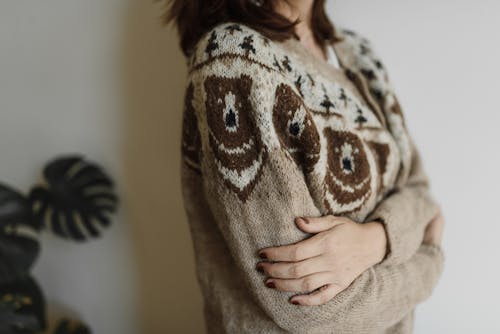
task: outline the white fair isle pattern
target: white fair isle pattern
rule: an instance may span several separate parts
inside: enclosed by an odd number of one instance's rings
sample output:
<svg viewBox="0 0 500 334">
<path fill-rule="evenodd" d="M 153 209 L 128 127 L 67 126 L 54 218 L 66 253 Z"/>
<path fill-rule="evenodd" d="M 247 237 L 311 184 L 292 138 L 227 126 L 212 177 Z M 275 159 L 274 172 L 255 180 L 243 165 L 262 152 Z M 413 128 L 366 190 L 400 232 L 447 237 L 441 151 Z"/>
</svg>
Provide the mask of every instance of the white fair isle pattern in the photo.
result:
<svg viewBox="0 0 500 334">
<path fill-rule="evenodd" d="M 348 30 L 343 30 L 343 36 L 345 41 L 354 56 L 352 64 L 354 69 L 365 77 L 367 82 L 374 97 L 380 104 L 388 122 L 389 128 L 396 140 L 401 158 L 402 163 L 405 167 L 402 172 L 401 177 L 403 181 L 409 172 L 409 166 L 411 163 L 411 145 L 409 135 L 405 126 L 403 116 L 401 113 L 399 104 L 396 98 L 394 89 L 389 79 L 389 76 L 385 67 L 368 40 L 358 34 Z"/>
</svg>

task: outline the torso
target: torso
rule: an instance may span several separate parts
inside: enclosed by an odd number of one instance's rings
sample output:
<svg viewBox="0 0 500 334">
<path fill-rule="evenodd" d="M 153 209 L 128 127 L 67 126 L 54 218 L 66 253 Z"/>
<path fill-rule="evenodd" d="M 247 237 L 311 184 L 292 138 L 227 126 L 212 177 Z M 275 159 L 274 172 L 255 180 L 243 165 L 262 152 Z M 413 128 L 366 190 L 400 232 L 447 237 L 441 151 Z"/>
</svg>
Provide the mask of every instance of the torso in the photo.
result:
<svg viewBox="0 0 500 334">
<path fill-rule="evenodd" d="M 360 61 L 354 58 L 337 60 L 330 55 L 328 63 L 310 54 L 299 41 L 292 39 L 277 44 L 248 28 L 238 24 L 226 24 L 217 28 L 201 43 L 192 57 L 191 71 L 210 72 L 210 67 L 225 66 L 226 62 L 238 62 L 239 66 L 231 66 L 227 76 L 237 78 L 244 73 L 256 72 L 261 83 L 250 78 L 252 85 L 266 85 L 266 93 L 273 94 L 258 99 L 275 100 L 275 104 L 289 104 L 290 115 L 269 115 L 278 137 L 272 139 L 273 133 L 261 133 L 265 145 L 274 146 L 276 140 L 287 146 L 292 157 L 298 157 L 297 164 L 303 171 L 317 205 L 323 214 L 347 215 L 356 220 L 363 220 L 383 196 L 394 187 L 402 165 L 407 164 L 408 157 L 402 156 L 406 143 L 401 144 L 402 128 L 398 129 L 399 138 L 395 137 L 387 125 L 388 121 L 394 124 L 370 96 L 368 84 L 360 85 L 346 76 L 345 64 L 351 61 L 355 65 Z M 295 121 L 305 134 L 302 141 L 290 140 L 287 126 Z M 341 53 L 353 45 L 351 40 L 350 44 L 336 46 Z M 376 87 L 386 87 L 385 83 L 378 83 L 378 77 L 371 80 Z M 270 124 L 262 124 L 257 127 L 266 130 Z M 298 107 L 303 104 L 305 109 Z M 241 66 L 241 71 L 235 70 Z"/>
<path fill-rule="evenodd" d="M 281 43 L 272 42 L 253 30 L 238 24 L 224 24 L 217 27 L 201 40 L 189 61 L 189 78 L 184 115 L 183 150 L 183 189 L 196 252 L 198 278 L 207 303 L 205 308 L 208 331 L 215 333 L 285 333 L 257 304 L 250 291 L 242 286 L 242 275 L 209 208 L 204 179 L 224 179 L 224 184 L 216 185 L 232 201 L 254 201 L 261 205 L 266 203 L 253 196 L 252 189 L 261 195 L 266 192 L 276 200 L 276 189 L 268 189 L 277 167 L 287 164 L 289 175 L 278 182 L 293 182 L 293 199 L 303 204 L 300 198 L 307 197 L 307 209 L 315 212 L 300 214 L 329 214 L 346 215 L 361 222 L 386 193 L 405 180 L 410 153 L 402 116 L 396 105 L 383 70 L 377 71 L 378 65 L 375 57 L 360 46 L 361 38 L 347 34 L 345 41 L 334 44 L 339 66 L 310 55 L 298 41 L 291 40 Z M 303 237 L 291 220 L 288 225 L 275 226 L 276 240 L 296 241 Z M 235 122 L 235 117 L 227 125 L 222 112 L 229 106 L 238 108 L 247 131 L 227 131 Z M 199 170 L 209 163 L 212 167 L 203 177 Z M 241 229 L 250 228 L 251 218 L 241 222 Z M 346 68 L 358 74 L 349 79 L 346 74 Z M 201 145 L 208 154 L 204 157 L 197 154 Z M 233 159 L 230 152 L 243 152 L 238 159 Z M 360 78 L 363 69 L 368 78 Z M 231 317 L 227 317 L 227 310 L 231 310 Z"/>
</svg>

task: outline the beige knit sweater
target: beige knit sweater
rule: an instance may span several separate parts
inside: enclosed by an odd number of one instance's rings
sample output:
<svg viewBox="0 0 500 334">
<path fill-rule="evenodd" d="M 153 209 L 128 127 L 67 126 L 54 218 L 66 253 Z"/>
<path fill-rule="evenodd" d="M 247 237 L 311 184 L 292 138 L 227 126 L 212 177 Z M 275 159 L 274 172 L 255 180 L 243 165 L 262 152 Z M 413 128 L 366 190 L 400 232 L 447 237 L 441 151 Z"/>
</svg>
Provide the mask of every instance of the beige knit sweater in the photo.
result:
<svg viewBox="0 0 500 334">
<path fill-rule="evenodd" d="M 189 60 L 189 74 L 185 100 L 182 151 L 182 178 L 184 201 L 195 249 L 198 279 L 204 296 L 206 324 L 209 333 L 408 333 L 412 332 L 414 307 L 430 295 L 442 271 L 443 255 L 439 247 L 421 244 L 425 227 L 438 210 L 429 192 L 429 185 L 416 150 L 406 128 L 400 106 L 388 81 L 386 70 L 366 39 L 350 31 L 336 29 L 336 38 L 332 43 L 342 66 L 340 70 L 310 55 L 296 39 L 276 43 L 242 24 L 226 23 L 216 27 L 200 40 Z M 329 214 L 343 215 L 361 223 L 376 219 L 384 221 L 391 250 L 384 261 L 366 271 L 345 290 L 328 303 L 313 307 L 293 305 L 287 301 L 293 294 L 266 288 L 263 284 L 265 277 L 256 270 L 257 252 L 261 248 L 293 243 L 309 237 L 295 226 L 294 218 L 300 216 L 320 216 Z"/>
</svg>

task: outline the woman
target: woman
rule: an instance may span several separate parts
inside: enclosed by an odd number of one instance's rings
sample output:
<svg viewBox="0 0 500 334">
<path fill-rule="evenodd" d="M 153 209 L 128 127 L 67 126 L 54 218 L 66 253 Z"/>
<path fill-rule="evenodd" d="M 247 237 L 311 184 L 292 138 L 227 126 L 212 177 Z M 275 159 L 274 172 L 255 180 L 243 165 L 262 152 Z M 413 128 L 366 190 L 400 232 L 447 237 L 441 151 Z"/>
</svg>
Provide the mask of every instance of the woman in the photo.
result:
<svg viewBox="0 0 500 334">
<path fill-rule="evenodd" d="M 207 330 L 212 333 L 411 333 L 414 307 L 429 296 L 441 273 L 443 260 L 440 244 L 443 219 L 433 198 L 416 149 L 408 133 L 399 104 L 391 88 L 385 68 L 367 40 L 354 32 L 334 27 L 325 14 L 323 0 L 173 0 L 166 21 L 174 21 L 179 29 L 182 49 L 188 58 L 189 72 L 185 100 L 182 149 L 182 179 L 184 200 L 195 248 L 198 279 L 204 295 Z"/>
</svg>

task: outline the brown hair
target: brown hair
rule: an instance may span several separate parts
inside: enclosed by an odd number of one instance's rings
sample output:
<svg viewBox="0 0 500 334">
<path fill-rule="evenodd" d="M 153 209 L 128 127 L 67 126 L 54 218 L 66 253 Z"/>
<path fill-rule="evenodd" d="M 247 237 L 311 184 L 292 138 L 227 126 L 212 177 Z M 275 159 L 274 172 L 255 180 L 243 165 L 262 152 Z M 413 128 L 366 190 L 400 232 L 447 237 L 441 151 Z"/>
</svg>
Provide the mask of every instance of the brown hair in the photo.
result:
<svg viewBox="0 0 500 334">
<path fill-rule="evenodd" d="M 188 55 L 202 35 L 220 23 L 232 21 L 248 25 L 272 40 L 282 41 L 295 36 L 294 27 L 298 22 L 293 22 L 274 11 L 273 6 L 276 0 L 168 0 L 169 4 L 163 18 L 165 23 L 173 22 L 179 31 L 181 50 Z M 317 42 L 324 46 L 325 41 L 334 39 L 334 28 L 327 16 L 324 8 L 325 0 L 314 0 L 312 15 L 312 28 L 314 36 Z"/>
</svg>

